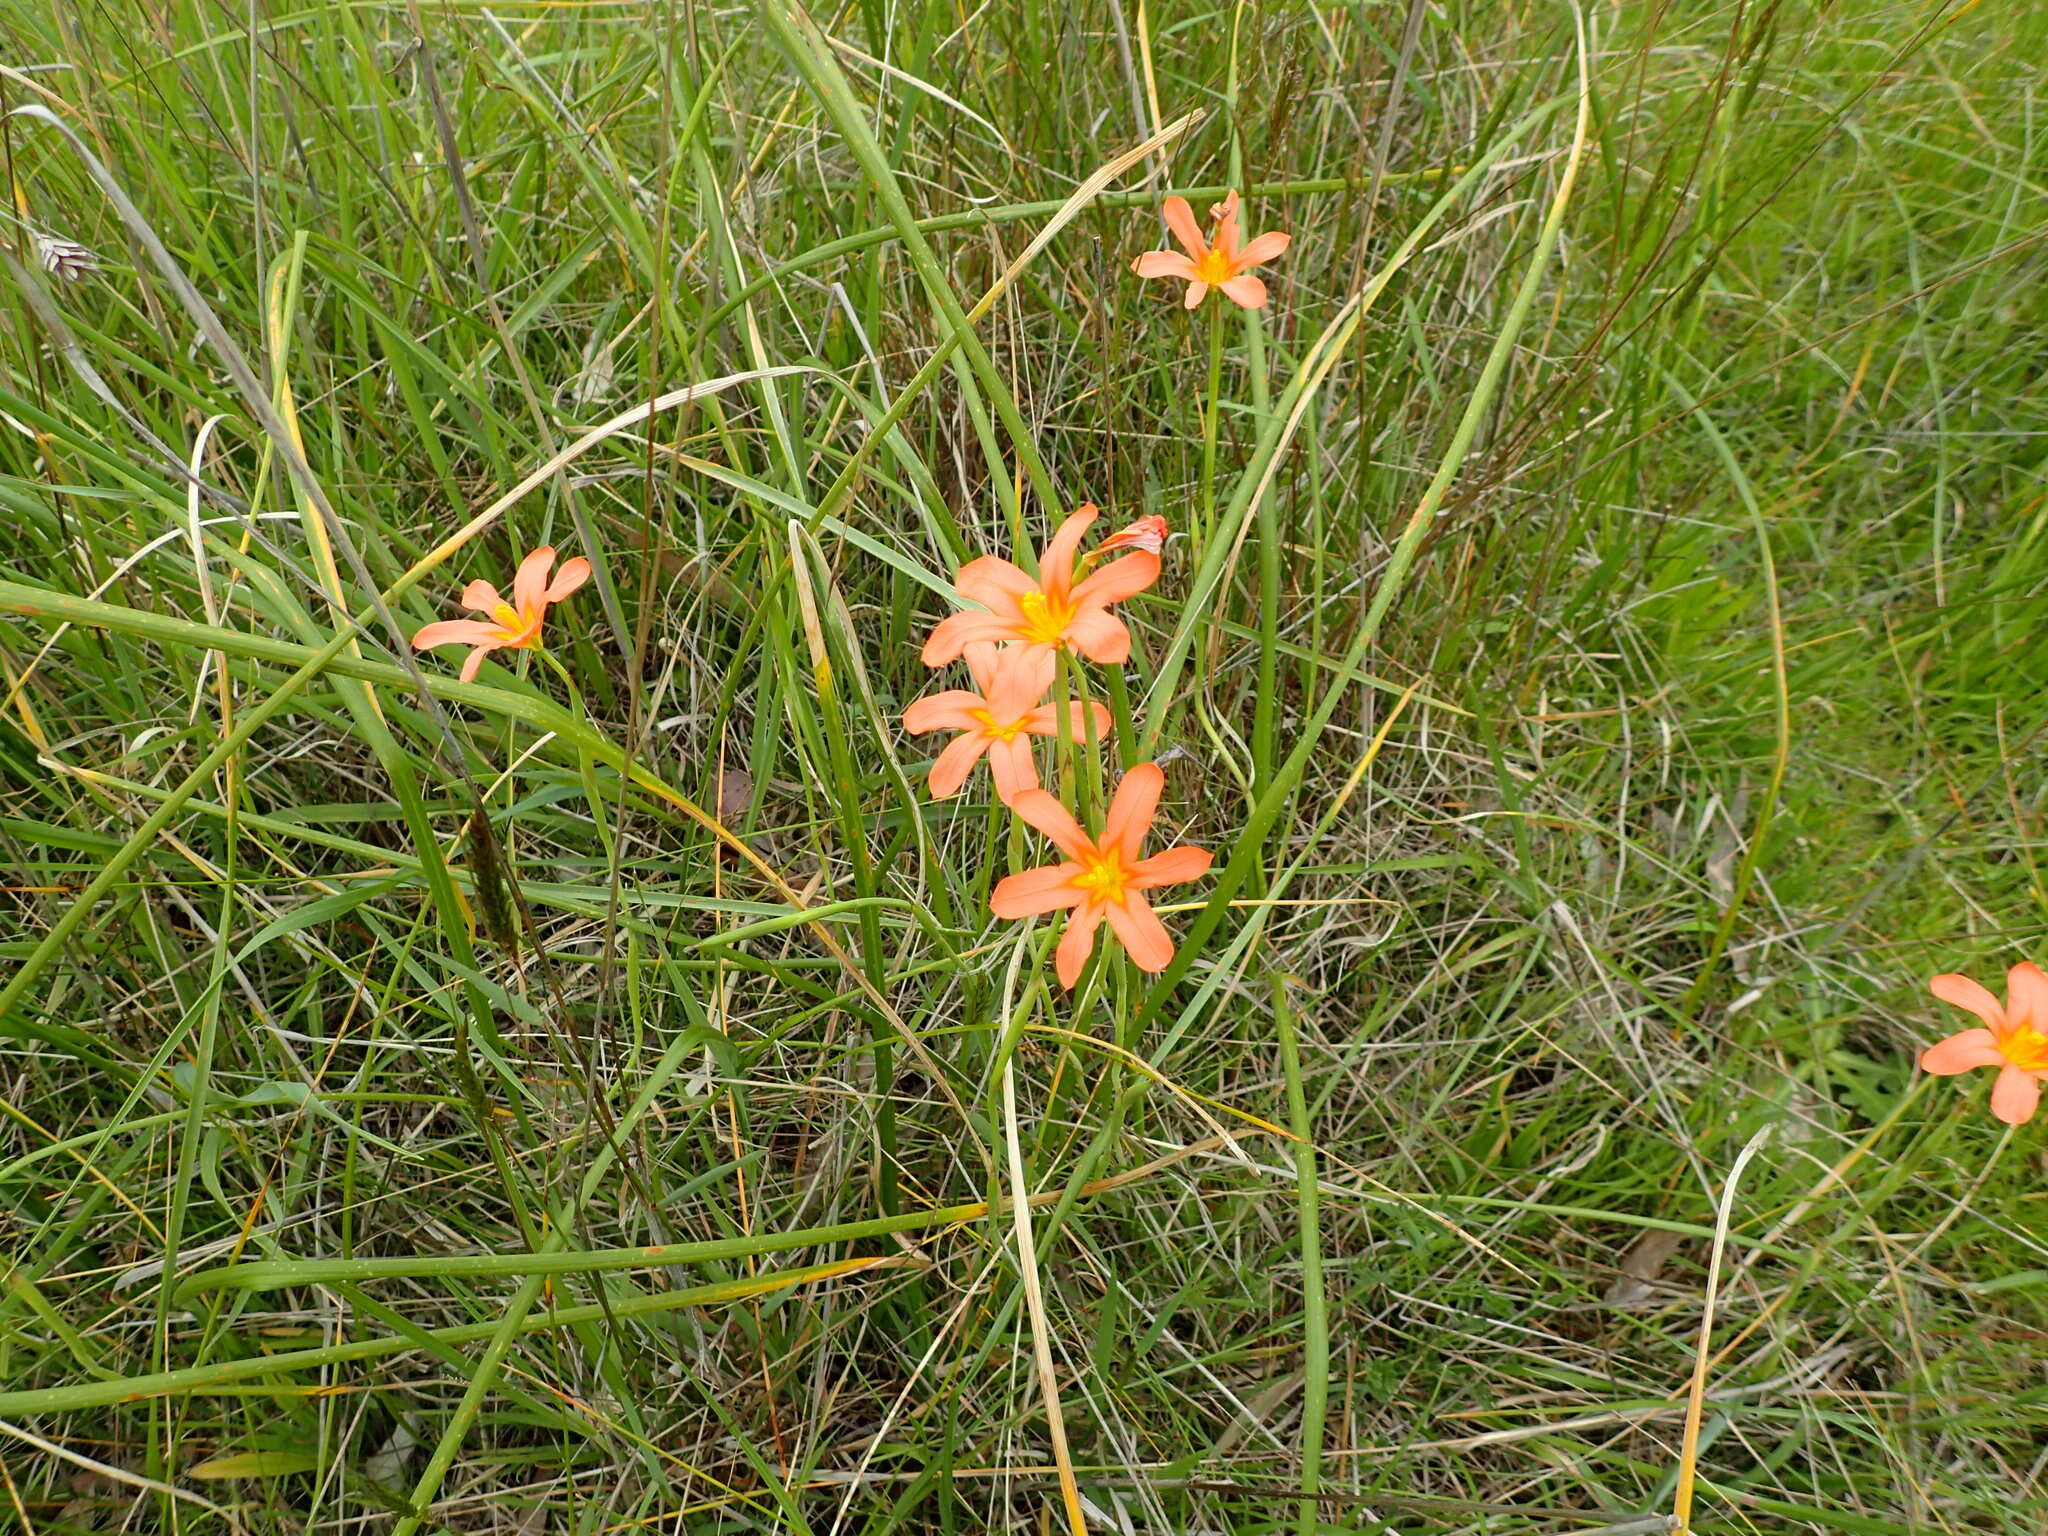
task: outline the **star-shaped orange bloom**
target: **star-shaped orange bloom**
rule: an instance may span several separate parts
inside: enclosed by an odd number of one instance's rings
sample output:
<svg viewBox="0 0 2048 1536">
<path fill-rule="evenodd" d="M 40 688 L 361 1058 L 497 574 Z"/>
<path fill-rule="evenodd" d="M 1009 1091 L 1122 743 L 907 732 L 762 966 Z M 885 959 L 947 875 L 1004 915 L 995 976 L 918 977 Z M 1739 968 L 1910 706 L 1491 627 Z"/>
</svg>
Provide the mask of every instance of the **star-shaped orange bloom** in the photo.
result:
<svg viewBox="0 0 2048 1536">
<path fill-rule="evenodd" d="M 1210 212 L 1215 225 L 1213 241 L 1205 241 L 1186 199 L 1173 195 L 1163 199 L 1162 212 L 1168 228 L 1187 254 L 1163 249 L 1139 255 L 1132 268 L 1140 278 L 1177 278 L 1188 282 L 1184 306 L 1191 311 L 1200 305 L 1211 287 L 1219 288 L 1233 303 L 1252 310 L 1266 305 L 1267 293 L 1263 280 L 1247 274 L 1250 268 L 1281 256 L 1291 244 L 1291 235 L 1279 231 L 1262 234 L 1240 247 L 1238 195 L 1234 189 Z"/>
<path fill-rule="evenodd" d="M 1118 785 L 1099 841 L 1085 834 L 1066 807 L 1043 789 L 1026 790 L 1010 803 L 1012 811 L 1051 840 L 1068 861 L 1007 876 L 991 892 L 990 908 L 998 918 L 1015 919 L 1072 908 L 1056 957 L 1056 971 L 1063 986 L 1075 987 L 1091 952 L 1097 927 L 1106 920 L 1135 963 L 1149 973 L 1163 972 L 1173 958 L 1176 947 L 1142 893 L 1156 887 L 1195 880 L 1209 869 L 1213 857 L 1208 850 L 1183 845 L 1149 857 L 1141 857 L 1165 780 L 1158 764 L 1147 762 L 1130 768 Z"/>
<path fill-rule="evenodd" d="M 929 788 L 936 799 L 957 794 L 978 759 L 986 753 L 998 798 L 1008 804 L 1020 793 L 1039 787 L 1029 737 L 1059 735 L 1057 705 L 1040 702 L 1053 682 L 1058 660 L 1052 650 L 1040 647 L 1000 649 L 987 641 L 968 644 L 964 655 L 978 691 L 948 690 L 918 699 L 903 713 L 904 729 L 914 734 L 950 729 L 961 733 L 941 752 L 929 775 Z M 1086 741 L 1089 716 L 1079 702 L 1069 707 L 1068 739 Z M 1092 711 L 1096 739 L 1107 738 L 1112 716 L 1103 705 L 1093 704 Z"/>
<path fill-rule="evenodd" d="M 960 657 L 967 645 L 978 641 L 1005 642 L 1048 649 L 1066 647 L 1095 662 L 1114 665 L 1129 659 L 1129 630 L 1106 608 L 1150 587 L 1157 580 L 1161 562 L 1158 553 L 1138 548 L 1075 581 L 1076 556 L 1082 537 L 1097 518 L 1097 508 L 1086 504 L 1064 520 L 1040 555 L 1040 577 L 1035 580 L 1011 562 L 995 555 L 978 558 L 960 569 L 955 584 L 960 595 L 986 609 L 950 615 L 935 626 L 922 651 L 923 663 L 936 668 Z"/>
<path fill-rule="evenodd" d="M 1922 1069 L 1935 1075 L 1954 1075 L 1983 1066 L 2000 1069 L 1991 1094 L 1991 1111 L 2002 1122 L 2015 1126 L 2027 1123 L 2035 1114 L 2048 1073 L 2048 973 L 2029 961 L 2010 968 L 2006 1003 L 2002 1006 L 1988 990 L 1968 977 L 1952 973 L 1934 976 L 1930 983 L 1934 996 L 1976 1014 L 1985 1025 L 1954 1034 L 1922 1052 Z"/>
<path fill-rule="evenodd" d="M 492 584 L 478 579 L 465 588 L 461 600 L 464 607 L 490 616 L 488 620 L 449 620 L 427 624 L 412 637 L 412 646 L 421 651 L 456 642 L 473 647 L 458 676 L 465 682 L 473 680 L 487 655 L 498 649 L 532 649 L 538 646 L 547 609 L 571 595 L 588 580 L 593 571 L 589 560 L 575 556 L 563 562 L 550 583 L 557 553 L 552 546 L 540 546 L 524 558 L 515 572 L 512 601 L 506 602 Z"/>
</svg>

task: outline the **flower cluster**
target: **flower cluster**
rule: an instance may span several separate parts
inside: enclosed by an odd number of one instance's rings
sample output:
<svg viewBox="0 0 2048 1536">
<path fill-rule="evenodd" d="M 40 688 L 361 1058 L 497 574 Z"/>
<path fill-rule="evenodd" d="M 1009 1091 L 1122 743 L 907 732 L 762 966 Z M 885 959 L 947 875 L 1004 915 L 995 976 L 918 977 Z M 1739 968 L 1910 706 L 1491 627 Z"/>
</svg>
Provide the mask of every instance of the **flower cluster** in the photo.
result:
<svg viewBox="0 0 2048 1536">
<path fill-rule="evenodd" d="M 1008 560 L 989 555 L 968 563 L 955 578 L 958 593 L 981 608 L 953 614 L 936 625 L 921 651 L 925 663 L 936 668 L 964 658 L 976 689 L 942 691 L 914 702 L 903 716 L 906 731 L 957 731 L 930 771 L 929 786 L 938 798 L 958 793 L 978 759 L 987 756 L 996 793 L 1021 819 L 1049 839 L 1065 861 L 1007 876 L 992 891 L 990 908 L 999 918 L 1016 919 L 1063 910 L 1072 912 L 1056 953 L 1056 971 L 1064 987 L 1075 987 L 1105 921 L 1139 968 L 1156 973 L 1170 964 L 1175 948 L 1144 892 L 1198 878 L 1212 863 L 1209 851 L 1182 846 L 1148 857 L 1143 852 L 1165 779 L 1156 762 L 1134 765 L 1118 784 L 1099 836 L 1087 834 L 1068 807 L 1039 786 L 1031 738 L 1061 736 L 1078 743 L 1106 740 L 1112 720 L 1101 704 L 1069 704 L 1066 722 L 1045 698 L 1055 680 L 1061 650 L 1101 664 L 1120 665 L 1130 656 L 1130 632 L 1110 607 L 1151 587 L 1158 578 L 1168 524 L 1158 516 L 1142 518 L 1081 556 L 1081 543 L 1098 516 L 1091 504 L 1065 518 L 1041 554 L 1035 579 Z"/>
<path fill-rule="evenodd" d="M 972 685 L 921 697 L 902 716 L 907 732 L 955 732 L 930 769 L 929 788 L 940 799 L 957 794 L 984 757 L 998 798 L 1054 844 L 1065 861 L 1007 877 L 991 893 L 991 910 L 1004 919 L 1071 910 L 1056 956 L 1062 984 L 1075 987 L 1104 922 L 1141 969 L 1156 973 L 1169 966 L 1175 947 L 1143 893 L 1200 877 L 1212 862 L 1208 851 L 1182 846 L 1148 858 L 1143 851 L 1165 780 L 1156 763 L 1139 763 L 1121 778 L 1099 836 L 1087 834 L 1068 807 L 1039 786 L 1033 741 L 1045 737 L 1098 746 L 1112 731 L 1110 711 L 1093 702 L 1049 703 L 1063 652 L 1106 666 L 1121 666 L 1131 654 L 1130 632 L 1110 609 L 1155 584 L 1169 527 L 1163 516 L 1142 517 L 1082 555 L 1081 543 L 1098 516 L 1091 504 L 1065 518 L 1041 554 L 1036 579 L 1000 556 L 973 559 L 956 576 L 957 593 L 973 606 L 938 622 L 921 650 L 923 662 L 935 668 L 964 660 Z M 471 581 L 461 604 L 484 617 L 430 622 L 412 637 L 417 650 L 459 643 L 470 647 L 459 678 L 473 682 L 487 657 L 499 650 L 540 650 L 547 609 L 575 592 L 593 572 L 582 556 L 556 564 L 556 550 L 541 546 L 521 560 L 509 602 L 488 581 Z M 1248 270 L 1284 253 L 1291 236 L 1276 231 L 1243 240 L 1235 189 L 1210 209 L 1211 229 L 1206 238 L 1185 197 L 1163 199 L 1164 222 L 1186 252 L 1148 251 L 1133 264 L 1139 277 L 1183 279 L 1186 309 L 1196 310 L 1212 287 L 1248 311 L 1267 304 L 1267 287 Z"/>
<path fill-rule="evenodd" d="M 1197 879 L 1211 866 L 1211 853 L 1184 845 L 1147 857 L 1143 851 L 1165 781 L 1157 763 L 1138 763 L 1119 782 L 1099 835 L 1087 833 L 1067 806 L 1039 785 L 1033 742 L 1042 737 L 1095 746 L 1109 738 L 1112 716 L 1100 703 L 1048 703 L 1063 653 L 1117 667 L 1131 654 L 1131 634 L 1111 608 L 1155 584 L 1168 529 L 1164 517 L 1143 517 L 1082 555 L 1080 546 L 1098 514 L 1091 504 L 1065 518 L 1039 557 L 1037 578 L 999 556 L 976 558 L 958 571 L 956 591 L 973 606 L 939 621 L 921 649 L 924 664 L 936 668 L 964 660 L 973 687 L 942 690 L 913 702 L 902 723 L 910 733 L 954 732 L 929 771 L 929 787 L 936 798 L 955 796 L 986 757 L 996 797 L 1055 846 L 1063 860 L 1006 877 L 992 891 L 990 908 L 998 918 L 1017 919 L 1064 910 L 1070 913 L 1055 965 L 1062 984 L 1075 987 L 1105 922 L 1137 965 L 1156 974 L 1172 962 L 1173 943 L 1144 896 L 1150 889 Z M 1926 1048 L 1919 1061 L 1924 1071 L 1943 1076 L 1996 1067 L 1990 1110 L 2002 1122 L 2017 1127 L 2035 1117 L 2048 1076 L 2048 972 L 2027 961 L 2010 969 L 2006 1002 L 1959 973 L 1933 977 L 1934 996 L 1973 1013 L 1983 1022 Z M 1162 218 L 1183 251 L 1149 250 L 1132 264 L 1139 278 L 1183 280 L 1187 310 L 1197 309 L 1213 288 L 1247 311 L 1267 304 L 1266 285 L 1249 270 L 1285 253 L 1291 240 L 1283 231 L 1242 238 L 1237 191 L 1211 207 L 1206 237 L 1185 197 L 1165 197 Z M 546 610 L 578 589 L 592 573 L 581 556 L 556 564 L 556 551 L 542 546 L 521 560 L 509 602 L 487 581 L 470 582 L 462 605 L 486 617 L 430 622 L 412 637 L 419 650 L 454 643 L 471 647 L 459 676 L 469 682 L 494 650 L 539 649 Z"/>
</svg>

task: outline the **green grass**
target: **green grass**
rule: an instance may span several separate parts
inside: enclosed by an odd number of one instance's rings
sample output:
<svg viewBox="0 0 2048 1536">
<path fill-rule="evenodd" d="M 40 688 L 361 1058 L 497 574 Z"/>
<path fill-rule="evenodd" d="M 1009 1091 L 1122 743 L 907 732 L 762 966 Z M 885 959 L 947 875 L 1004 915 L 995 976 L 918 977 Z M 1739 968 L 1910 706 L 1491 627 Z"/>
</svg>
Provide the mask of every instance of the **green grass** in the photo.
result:
<svg viewBox="0 0 2048 1536">
<path fill-rule="evenodd" d="M 2002 1134 L 1978 1076 L 1921 1079 L 1916 1050 L 1957 1026 L 1925 978 L 2042 958 L 2048 516 L 2043 129 L 2037 84 L 2048 19 L 2018 5 L 1132 6 L 390 4 L 0 5 L 0 162 L 14 188 L 0 276 L 0 911 L 0 1528 L 37 1532 L 1047 1532 L 1519 1533 L 1657 1530 L 1676 1505 L 1714 1218 L 1740 1149 L 1770 1131 L 1733 1193 L 1692 1502 L 1695 1531 L 2032 1536 L 2048 1518 L 2048 1226 L 2041 1125 Z M 1069 995 L 1051 980 L 1052 926 L 990 919 L 993 880 L 1042 858 L 985 787 L 934 805 L 900 710 L 935 683 L 917 653 L 962 559 L 1035 547 L 1081 501 L 1176 527 L 1128 669 L 1071 672 L 1118 720 L 1112 742 L 1061 748 L 1058 781 L 1085 808 L 1147 754 L 1167 767 L 1161 834 L 1217 850 L 1211 876 L 1165 894 L 1180 956 L 1157 982 L 1111 960 Z M 1294 242 L 1256 319 L 1130 276 L 1164 191 L 1231 187 Z M 599 577 L 551 617 L 551 669 L 509 652 L 470 686 L 403 639 L 542 541 L 591 557 Z M 79 282 L 41 269 L 52 237 L 98 254 Z M 1087 177 L 1193 115 L 1092 197 Z M 1047 1378 L 1075 1475 L 1062 1496 Z"/>
</svg>

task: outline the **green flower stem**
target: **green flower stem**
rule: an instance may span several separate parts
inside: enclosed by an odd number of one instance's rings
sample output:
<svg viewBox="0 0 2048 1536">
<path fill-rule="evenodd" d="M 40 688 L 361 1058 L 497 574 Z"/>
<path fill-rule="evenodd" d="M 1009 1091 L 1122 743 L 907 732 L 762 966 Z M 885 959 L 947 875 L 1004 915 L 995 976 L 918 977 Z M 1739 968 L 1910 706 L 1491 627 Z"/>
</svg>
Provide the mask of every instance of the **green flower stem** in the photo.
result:
<svg viewBox="0 0 2048 1536">
<path fill-rule="evenodd" d="M 1213 297 L 1213 303 L 1205 302 L 1209 312 L 1209 364 L 1202 427 L 1203 432 L 1200 513 L 1194 544 L 1197 551 L 1206 550 L 1210 531 L 1215 522 L 1216 508 L 1215 485 L 1224 327 L 1227 322 L 1220 309 L 1227 302 L 1219 291 Z"/>
</svg>

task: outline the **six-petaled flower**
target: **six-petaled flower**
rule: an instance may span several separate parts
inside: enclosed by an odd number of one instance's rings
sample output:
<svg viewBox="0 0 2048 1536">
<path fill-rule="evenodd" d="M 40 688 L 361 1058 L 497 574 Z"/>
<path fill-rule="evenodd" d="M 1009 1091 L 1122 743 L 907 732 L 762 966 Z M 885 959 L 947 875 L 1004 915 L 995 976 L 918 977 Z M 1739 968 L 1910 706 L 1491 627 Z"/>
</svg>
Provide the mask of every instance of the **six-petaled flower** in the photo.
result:
<svg viewBox="0 0 2048 1536">
<path fill-rule="evenodd" d="M 965 657 L 977 691 L 947 690 L 918 699 L 903 714 L 904 729 L 916 735 L 943 729 L 961 732 L 936 759 L 928 779 L 933 797 L 945 798 L 959 792 L 978 758 L 987 755 L 998 798 L 1006 803 L 1038 785 L 1030 738 L 1060 735 L 1057 705 L 1041 702 L 1054 680 L 1058 657 L 1043 647 L 999 648 L 988 642 L 976 642 L 966 646 Z M 1066 733 L 1070 741 L 1085 742 L 1091 718 L 1096 740 L 1106 738 L 1111 722 L 1107 708 L 1071 703 Z"/>
<path fill-rule="evenodd" d="M 1237 192 L 1233 190 L 1212 210 L 1213 236 L 1205 240 L 1187 201 L 1175 195 L 1164 199 L 1162 209 L 1165 222 L 1186 253 L 1164 250 L 1148 251 L 1137 258 L 1132 269 L 1142 278 L 1172 278 L 1186 281 L 1185 307 L 1191 311 L 1200 305 L 1212 286 L 1242 308 L 1255 309 L 1267 304 L 1267 291 L 1263 280 L 1249 274 L 1249 269 L 1278 257 L 1288 249 L 1292 237 L 1285 232 L 1266 232 L 1241 245 Z"/>
<path fill-rule="evenodd" d="M 537 649 L 548 607 L 570 596 L 588 580 L 593 570 L 587 558 L 571 557 L 555 572 L 556 550 L 544 545 L 524 557 L 515 574 L 511 601 L 506 601 L 492 584 L 478 579 L 466 586 L 461 599 L 463 607 L 490 616 L 484 620 L 463 619 L 434 622 L 423 627 L 412 637 L 413 648 L 425 650 L 448 644 L 464 644 L 473 647 L 459 674 L 461 681 L 473 681 L 487 655 L 498 649 Z"/>
<path fill-rule="evenodd" d="M 1085 505 L 1064 520 L 1039 557 L 1040 575 L 1035 579 L 1011 562 L 998 556 L 983 556 L 962 567 L 954 584 L 962 597 L 981 605 L 981 611 L 958 612 L 937 623 L 922 650 L 925 665 L 938 667 L 958 658 L 968 644 L 983 641 L 1056 649 L 1064 647 L 1101 664 L 1119 665 L 1129 658 L 1130 632 L 1107 608 L 1149 588 L 1159 576 L 1159 554 L 1136 548 L 1076 581 L 1075 564 L 1080 542 L 1098 515 L 1094 505 Z"/>
<path fill-rule="evenodd" d="M 1174 957 L 1174 944 L 1143 894 L 1150 889 L 1195 880 L 1209 869 L 1213 856 L 1205 849 L 1182 845 L 1145 858 L 1143 850 L 1165 780 L 1159 766 L 1150 762 L 1133 766 L 1118 784 L 1099 839 L 1089 837 L 1062 803 L 1044 790 L 1027 790 L 1010 803 L 1012 811 L 1051 840 L 1066 861 L 1009 875 L 991 893 L 990 908 L 998 918 L 1015 919 L 1067 909 L 1072 911 L 1056 953 L 1056 970 L 1062 985 L 1075 987 L 1093 947 L 1095 931 L 1105 920 L 1140 969 L 1154 973 L 1164 970 Z"/>
<path fill-rule="evenodd" d="M 1922 1053 L 1922 1069 L 1937 1075 L 1954 1075 L 1984 1066 L 1998 1069 L 1991 1096 L 1991 1111 L 2001 1122 L 2018 1127 L 2034 1117 L 2048 1073 L 2048 974 L 2032 962 L 2022 962 L 2010 968 L 2006 1000 L 2003 1005 L 1983 986 L 1962 974 L 1935 975 L 1930 984 L 1935 997 L 1976 1014 L 1984 1024 L 1947 1037 Z"/>
</svg>

